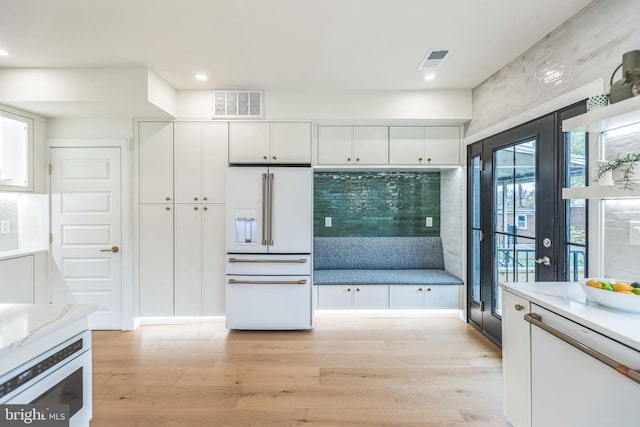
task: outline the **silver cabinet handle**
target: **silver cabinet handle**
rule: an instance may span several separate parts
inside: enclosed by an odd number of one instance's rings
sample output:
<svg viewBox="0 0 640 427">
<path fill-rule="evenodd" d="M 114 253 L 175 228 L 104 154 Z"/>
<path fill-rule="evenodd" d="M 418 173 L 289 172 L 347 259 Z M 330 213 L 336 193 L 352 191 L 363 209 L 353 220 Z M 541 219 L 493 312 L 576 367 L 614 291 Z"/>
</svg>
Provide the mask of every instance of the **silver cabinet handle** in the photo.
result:
<svg viewBox="0 0 640 427">
<path fill-rule="evenodd" d="M 229 279 L 229 284 L 282 284 L 303 285 L 308 282 L 305 280 L 280 281 L 260 280 L 243 280 Z"/>
<path fill-rule="evenodd" d="M 547 324 L 543 323 L 542 316 L 536 313 L 529 313 L 524 315 L 524 319 L 530 323 L 542 329 L 561 340 L 601 362 L 615 370 L 619 373 L 629 378 L 637 383 L 640 383 L 640 370 L 635 370 L 626 366 L 571 337 L 556 329 Z"/>
<path fill-rule="evenodd" d="M 229 263 L 306 263 L 307 259 L 303 258 L 299 259 L 278 259 L 274 260 L 266 259 L 245 259 L 229 258 Z"/>
<path fill-rule="evenodd" d="M 262 177 L 262 218 L 261 229 L 262 245 L 265 246 L 267 245 L 265 234 L 266 224 L 265 225 L 266 214 L 265 216 L 266 208 L 266 186 L 267 174 L 263 172 Z"/>
</svg>

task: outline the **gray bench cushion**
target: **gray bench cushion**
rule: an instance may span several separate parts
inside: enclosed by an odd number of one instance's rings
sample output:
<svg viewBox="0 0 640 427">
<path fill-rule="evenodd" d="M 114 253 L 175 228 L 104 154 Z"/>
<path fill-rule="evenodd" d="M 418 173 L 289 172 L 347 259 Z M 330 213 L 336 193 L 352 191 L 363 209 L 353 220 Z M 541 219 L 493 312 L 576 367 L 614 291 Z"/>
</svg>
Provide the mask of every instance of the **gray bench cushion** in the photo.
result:
<svg viewBox="0 0 640 427">
<path fill-rule="evenodd" d="M 441 237 L 315 237 L 314 242 L 314 270 L 367 269 L 437 269 L 444 270 L 444 263 Z"/>
<path fill-rule="evenodd" d="M 462 281 L 455 276 L 443 270 L 423 269 L 396 269 L 390 270 L 368 269 L 344 269 L 340 270 L 314 270 L 313 285 L 427 285 L 462 285 Z"/>
</svg>

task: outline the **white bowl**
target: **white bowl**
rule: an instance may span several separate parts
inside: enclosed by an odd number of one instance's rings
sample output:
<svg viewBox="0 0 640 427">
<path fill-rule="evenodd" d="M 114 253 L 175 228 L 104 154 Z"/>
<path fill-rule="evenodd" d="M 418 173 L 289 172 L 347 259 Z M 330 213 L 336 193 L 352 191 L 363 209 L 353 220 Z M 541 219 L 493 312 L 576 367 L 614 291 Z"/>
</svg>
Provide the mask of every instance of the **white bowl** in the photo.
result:
<svg viewBox="0 0 640 427">
<path fill-rule="evenodd" d="M 623 311 L 629 312 L 640 313 L 640 295 L 634 295 L 624 294 L 600 289 L 589 286 L 585 284 L 588 281 L 593 279 L 606 281 L 612 284 L 616 282 L 615 280 L 606 278 L 587 278 L 579 280 L 581 287 L 589 299 L 601 305 Z"/>
</svg>

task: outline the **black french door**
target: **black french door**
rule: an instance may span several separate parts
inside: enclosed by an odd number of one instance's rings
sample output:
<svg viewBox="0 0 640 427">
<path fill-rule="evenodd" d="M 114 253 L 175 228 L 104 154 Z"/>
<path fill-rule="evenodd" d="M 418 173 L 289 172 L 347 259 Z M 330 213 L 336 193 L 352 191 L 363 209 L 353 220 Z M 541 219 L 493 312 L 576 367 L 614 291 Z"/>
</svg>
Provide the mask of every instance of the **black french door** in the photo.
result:
<svg viewBox="0 0 640 427">
<path fill-rule="evenodd" d="M 547 281 L 565 280 L 567 239 L 564 202 L 561 198 L 561 189 L 565 186 L 565 153 L 560 123 L 569 115 L 568 110 L 574 115 L 582 112 L 583 104 L 542 117 L 469 146 L 468 151 L 468 245 L 467 298 L 469 322 L 496 343 L 501 344 L 502 301 L 499 286 L 500 282 Z"/>
</svg>

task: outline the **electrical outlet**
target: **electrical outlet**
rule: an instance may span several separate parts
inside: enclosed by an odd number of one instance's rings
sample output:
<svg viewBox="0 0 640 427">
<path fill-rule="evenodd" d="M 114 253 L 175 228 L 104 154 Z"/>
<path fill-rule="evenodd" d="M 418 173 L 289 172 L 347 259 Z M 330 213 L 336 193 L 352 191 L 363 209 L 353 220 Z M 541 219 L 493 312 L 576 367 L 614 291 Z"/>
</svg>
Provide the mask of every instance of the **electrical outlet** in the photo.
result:
<svg viewBox="0 0 640 427">
<path fill-rule="evenodd" d="M 433 218 L 431 217 L 426 217 L 426 222 L 425 220 L 426 226 L 427 227 L 432 227 L 433 225 Z"/>
<path fill-rule="evenodd" d="M 332 227 L 332 217 L 325 217 L 324 219 L 325 227 Z"/>
<path fill-rule="evenodd" d="M 0 221 L 0 234 L 9 234 L 11 231 L 11 225 L 10 221 Z"/>
<path fill-rule="evenodd" d="M 629 221 L 629 243 L 632 245 L 640 245 L 640 221 Z"/>
</svg>

